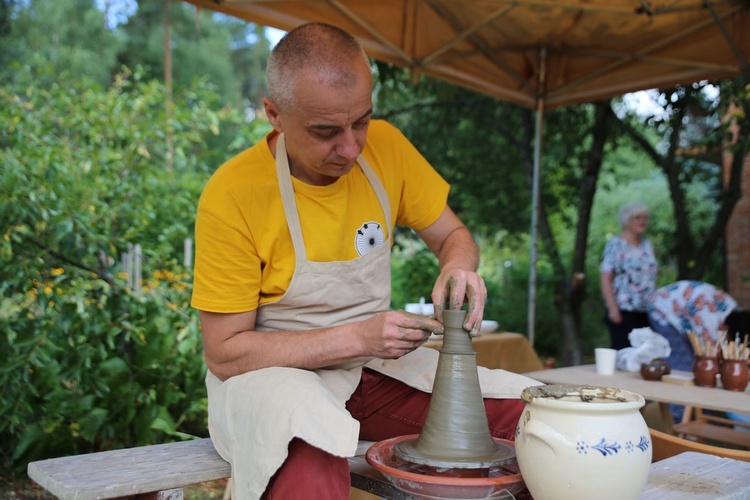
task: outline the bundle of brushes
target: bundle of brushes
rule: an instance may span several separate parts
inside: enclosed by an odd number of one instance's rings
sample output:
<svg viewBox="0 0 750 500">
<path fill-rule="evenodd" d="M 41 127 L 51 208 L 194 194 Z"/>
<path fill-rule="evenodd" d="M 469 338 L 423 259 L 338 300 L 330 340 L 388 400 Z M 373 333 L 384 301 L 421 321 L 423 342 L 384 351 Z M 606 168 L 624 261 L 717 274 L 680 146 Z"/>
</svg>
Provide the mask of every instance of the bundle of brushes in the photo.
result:
<svg viewBox="0 0 750 500">
<path fill-rule="evenodd" d="M 718 341 L 723 359 L 746 360 L 750 357 L 750 349 L 748 346 L 748 334 L 745 335 L 742 341 L 740 341 L 739 333 L 736 333 L 734 340 L 728 340 L 728 333 L 726 329 L 718 331 Z"/>
<path fill-rule="evenodd" d="M 719 347 L 718 342 L 704 339 L 703 336 L 692 331 L 688 331 L 687 336 L 694 352 L 695 356 L 717 357 Z"/>
</svg>

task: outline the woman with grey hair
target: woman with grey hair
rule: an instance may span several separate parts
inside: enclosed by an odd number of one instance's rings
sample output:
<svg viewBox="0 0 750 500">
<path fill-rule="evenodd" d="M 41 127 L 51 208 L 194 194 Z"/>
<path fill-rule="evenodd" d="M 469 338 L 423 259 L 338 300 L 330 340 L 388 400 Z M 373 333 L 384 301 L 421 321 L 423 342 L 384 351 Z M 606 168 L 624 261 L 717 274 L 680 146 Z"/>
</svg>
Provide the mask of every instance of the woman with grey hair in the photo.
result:
<svg viewBox="0 0 750 500">
<path fill-rule="evenodd" d="M 601 288 L 606 307 L 605 321 L 609 329 L 612 348 L 619 350 L 631 346 L 627 335 L 635 328 L 648 327 L 649 323 L 646 311 L 650 298 L 656 289 L 657 264 L 652 245 L 644 236 L 648 223 L 648 208 L 640 203 L 628 203 L 619 209 L 619 221 L 623 231 L 609 240 L 605 247 L 600 268 L 601 278 Z"/>
</svg>

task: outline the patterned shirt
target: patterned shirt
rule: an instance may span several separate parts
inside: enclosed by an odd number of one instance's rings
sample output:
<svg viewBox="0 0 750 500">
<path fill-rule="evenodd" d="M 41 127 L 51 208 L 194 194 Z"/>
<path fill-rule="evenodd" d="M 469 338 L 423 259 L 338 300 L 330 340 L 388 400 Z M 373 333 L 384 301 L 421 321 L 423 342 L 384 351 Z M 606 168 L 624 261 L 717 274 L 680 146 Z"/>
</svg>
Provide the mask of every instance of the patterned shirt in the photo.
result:
<svg viewBox="0 0 750 500">
<path fill-rule="evenodd" d="M 706 340 L 717 340 L 718 328 L 737 305 L 735 300 L 725 292 L 707 283 L 686 280 L 676 282 L 658 289 L 649 304 L 648 309 L 649 317 L 664 325 L 670 325 L 676 328 L 682 334 L 692 331 L 700 335 Z"/>
<path fill-rule="evenodd" d="M 651 242 L 643 239 L 638 246 L 633 246 L 618 235 L 610 239 L 604 249 L 600 272 L 604 274 L 612 274 L 615 300 L 620 310 L 629 311 L 646 311 L 649 300 L 656 288 L 657 264 Z"/>
</svg>

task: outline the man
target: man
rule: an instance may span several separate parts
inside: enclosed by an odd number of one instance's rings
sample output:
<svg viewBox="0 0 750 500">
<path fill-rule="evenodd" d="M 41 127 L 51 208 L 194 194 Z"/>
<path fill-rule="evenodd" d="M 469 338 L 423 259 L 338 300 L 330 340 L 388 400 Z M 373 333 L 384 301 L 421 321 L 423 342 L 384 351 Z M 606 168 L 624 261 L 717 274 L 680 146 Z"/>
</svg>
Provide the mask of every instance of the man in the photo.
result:
<svg viewBox="0 0 750 500">
<path fill-rule="evenodd" d="M 372 120 L 372 77 L 368 59 L 354 37 L 333 26 L 313 22 L 291 31 L 276 45 L 268 61 L 268 95 L 263 104 L 274 130 L 260 143 L 227 162 L 212 176 L 201 198 L 196 225 L 197 246 L 193 306 L 200 310 L 206 362 L 210 434 L 217 449 L 232 465 L 234 498 L 349 498 L 348 457 L 354 453 L 358 438 L 373 440 L 419 432 L 425 417 L 438 353 L 421 347 L 432 332 L 442 333 L 443 308 L 459 308 L 467 301 L 466 329 L 476 333 L 480 327 L 486 295 L 484 281 L 477 275 L 478 251 L 467 229 L 446 204 L 448 186 L 401 134 L 385 122 Z M 436 306 L 436 319 L 390 310 L 390 248 L 396 223 L 412 227 L 438 257 L 441 269 L 431 296 Z M 511 440 L 523 405 L 518 398 L 523 388 L 536 382 L 504 372 L 487 385 L 485 393 L 502 399 L 486 401 L 492 433 Z"/>
</svg>

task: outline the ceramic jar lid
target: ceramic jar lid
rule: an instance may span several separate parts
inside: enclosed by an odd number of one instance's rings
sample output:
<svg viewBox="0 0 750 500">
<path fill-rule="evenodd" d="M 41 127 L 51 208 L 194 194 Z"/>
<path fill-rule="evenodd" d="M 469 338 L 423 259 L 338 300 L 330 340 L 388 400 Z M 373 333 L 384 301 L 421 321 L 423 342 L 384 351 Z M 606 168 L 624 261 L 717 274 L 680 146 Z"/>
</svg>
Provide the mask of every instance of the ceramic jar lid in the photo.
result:
<svg viewBox="0 0 750 500">
<path fill-rule="evenodd" d="M 551 384 L 528 387 L 522 391 L 521 398 L 525 403 L 555 401 L 593 403 L 644 403 L 643 397 L 639 394 L 617 388 L 582 385 Z"/>
</svg>

